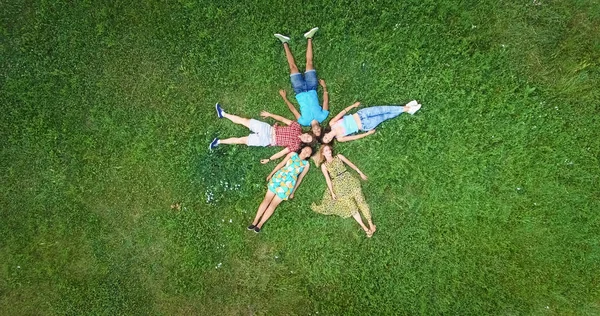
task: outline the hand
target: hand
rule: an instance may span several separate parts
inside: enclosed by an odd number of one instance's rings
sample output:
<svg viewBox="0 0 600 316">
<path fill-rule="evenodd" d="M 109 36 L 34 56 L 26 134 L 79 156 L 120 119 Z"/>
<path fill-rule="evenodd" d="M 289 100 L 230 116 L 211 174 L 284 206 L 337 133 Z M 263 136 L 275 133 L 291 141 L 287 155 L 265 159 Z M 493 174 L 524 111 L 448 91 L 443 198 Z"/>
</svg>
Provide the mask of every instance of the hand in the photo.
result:
<svg viewBox="0 0 600 316">
<path fill-rule="evenodd" d="M 285 90 L 281 89 L 280 91 L 279 89 L 279 93 L 282 98 L 286 98 L 287 92 Z"/>
<path fill-rule="evenodd" d="M 371 130 L 366 133 L 367 135 L 371 135 L 375 133 L 375 131 L 377 130 L 373 129 Z"/>
<path fill-rule="evenodd" d="M 325 80 L 321 79 L 320 78 L 319 83 L 322 87 L 324 89 L 326 89 L 327 88 Z"/>
<path fill-rule="evenodd" d="M 293 199 L 294 197 L 294 193 L 291 193 L 289 197 L 289 199 Z"/>
<path fill-rule="evenodd" d="M 359 174 L 364 181 L 367 181 L 368 179 L 368 177 L 364 174 L 361 172 Z"/>
<path fill-rule="evenodd" d="M 269 159 L 261 159 L 260 162 L 261 164 L 265 164 L 269 162 L 271 160 Z"/>
<path fill-rule="evenodd" d="M 358 108 L 360 104 L 360 102 L 356 102 L 351 106 L 354 108 Z"/>
<path fill-rule="evenodd" d="M 337 200 L 337 198 L 335 194 L 333 193 L 331 193 L 332 199 L 333 200 Z"/>
<path fill-rule="evenodd" d="M 272 177 L 271 173 L 270 175 L 267 176 L 266 181 L 269 182 Z"/>
<path fill-rule="evenodd" d="M 270 117 L 271 115 L 272 114 L 266 111 L 261 111 L 260 116 L 264 118 Z"/>
</svg>

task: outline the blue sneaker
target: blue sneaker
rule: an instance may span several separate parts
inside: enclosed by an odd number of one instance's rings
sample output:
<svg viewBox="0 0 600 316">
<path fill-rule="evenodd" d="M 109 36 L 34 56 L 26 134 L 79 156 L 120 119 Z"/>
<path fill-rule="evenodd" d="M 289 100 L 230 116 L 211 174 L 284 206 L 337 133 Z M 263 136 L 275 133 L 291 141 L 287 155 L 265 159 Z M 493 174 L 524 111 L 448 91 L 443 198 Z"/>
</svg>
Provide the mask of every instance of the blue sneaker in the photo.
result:
<svg viewBox="0 0 600 316">
<path fill-rule="evenodd" d="M 210 144 L 209 147 L 210 150 L 212 150 L 217 147 L 219 143 L 219 139 L 218 138 L 214 138 Z"/>
<path fill-rule="evenodd" d="M 225 113 L 218 102 L 217 104 L 216 102 L 215 107 L 216 111 L 219 118 L 222 118 L 224 113 Z"/>
</svg>

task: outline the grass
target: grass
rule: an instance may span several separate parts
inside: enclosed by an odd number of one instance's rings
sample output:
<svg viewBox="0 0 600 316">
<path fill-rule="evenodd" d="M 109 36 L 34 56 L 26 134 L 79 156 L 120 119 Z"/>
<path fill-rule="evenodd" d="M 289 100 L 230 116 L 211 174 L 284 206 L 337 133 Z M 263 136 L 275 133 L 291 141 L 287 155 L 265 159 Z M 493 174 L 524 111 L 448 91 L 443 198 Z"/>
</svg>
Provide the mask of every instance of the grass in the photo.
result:
<svg viewBox="0 0 600 316">
<path fill-rule="evenodd" d="M 539 1 L 530 2 L 456 1 L 439 3 L 431 1 L 235 2 L 125 2 L 6 1 L 0 4 L 0 99 L 3 105 L 0 120 L 0 311 L 7 315 L 44 314 L 258 314 L 382 315 L 395 314 L 567 314 L 592 315 L 600 313 L 600 218 L 599 109 L 600 11 L 593 1 Z M 282 87 L 291 92 L 283 51 L 272 33 L 292 34 L 291 48 L 301 66 L 304 62 L 305 43 L 300 34 L 314 26 L 321 27 L 314 41 L 315 63 L 319 76 L 327 80 L 333 114 L 357 100 L 368 106 L 420 100 L 424 108 L 413 117 L 405 116 L 384 123 L 373 136 L 336 147 L 370 177 L 362 186 L 379 231 L 369 240 L 353 221 L 311 213 L 309 206 L 321 197 L 326 185 L 320 172 L 310 171 L 293 201 L 283 203 L 259 236 L 245 230 L 265 192 L 264 179 L 273 166 L 258 163 L 276 149 L 231 147 L 209 153 L 205 147 L 214 136 L 242 136 L 247 130 L 216 118 L 212 107 L 217 100 L 235 114 L 257 118 L 262 109 L 290 116 L 276 91 Z M 181 211 L 170 209 L 173 202 L 182 202 Z"/>
</svg>

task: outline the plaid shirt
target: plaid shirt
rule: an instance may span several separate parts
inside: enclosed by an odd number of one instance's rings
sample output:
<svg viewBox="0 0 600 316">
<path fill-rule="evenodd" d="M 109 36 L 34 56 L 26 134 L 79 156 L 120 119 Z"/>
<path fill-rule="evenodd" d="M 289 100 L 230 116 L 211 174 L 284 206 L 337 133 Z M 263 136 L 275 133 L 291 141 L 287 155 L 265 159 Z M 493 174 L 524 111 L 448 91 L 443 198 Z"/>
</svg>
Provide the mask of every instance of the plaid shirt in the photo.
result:
<svg viewBox="0 0 600 316">
<path fill-rule="evenodd" d="M 301 141 L 298 136 L 302 134 L 302 129 L 300 125 L 296 122 L 292 122 L 289 126 L 280 126 L 276 125 L 274 126 L 275 136 L 276 141 L 274 146 L 280 146 L 288 148 L 290 152 L 294 152 L 300 149 L 301 145 Z"/>
</svg>

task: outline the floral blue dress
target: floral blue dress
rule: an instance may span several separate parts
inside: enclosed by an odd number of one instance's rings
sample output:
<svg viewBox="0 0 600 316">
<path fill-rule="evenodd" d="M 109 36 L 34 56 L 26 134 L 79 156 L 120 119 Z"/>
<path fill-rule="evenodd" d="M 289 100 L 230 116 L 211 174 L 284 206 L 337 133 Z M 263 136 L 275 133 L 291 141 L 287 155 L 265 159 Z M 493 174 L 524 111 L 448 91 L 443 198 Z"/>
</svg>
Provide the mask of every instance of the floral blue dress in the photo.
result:
<svg viewBox="0 0 600 316">
<path fill-rule="evenodd" d="M 301 160 L 297 153 L 294 153 L 287 162 L 286 165 L 276 172 L 269 182 L 268 185 L 269 190 L 274 193 L 283 200 L 287 200 L 290 195 L 295 187 L 298 176 L 304 169 L 308 165 L 308 161 L 304 160 Z"/>
</svg>

